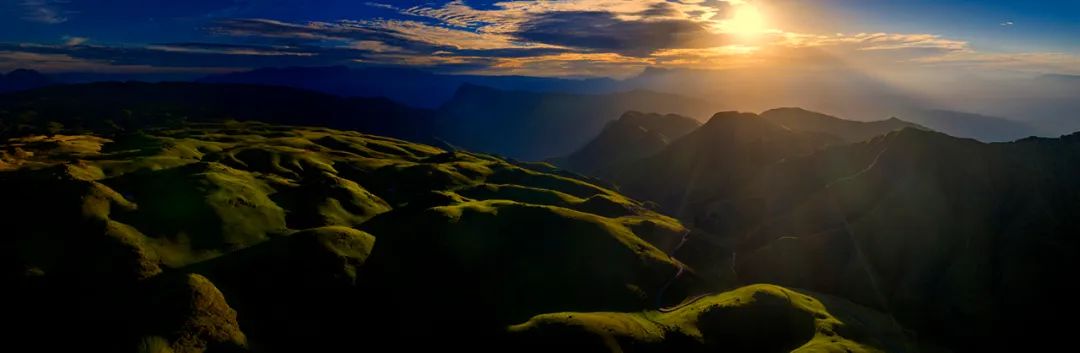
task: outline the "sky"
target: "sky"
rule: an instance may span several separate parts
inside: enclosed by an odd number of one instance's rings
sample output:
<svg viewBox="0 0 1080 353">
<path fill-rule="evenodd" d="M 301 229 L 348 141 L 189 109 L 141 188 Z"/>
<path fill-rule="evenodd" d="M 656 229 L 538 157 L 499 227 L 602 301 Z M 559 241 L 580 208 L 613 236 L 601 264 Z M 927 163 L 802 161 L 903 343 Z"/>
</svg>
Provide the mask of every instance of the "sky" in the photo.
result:
<svg viewBox="0 0 1080 353">
<path fill-rule="evenodd" d="M 46 72 L 161 73 L 216 73 L 275 66 L 374 65 L 410 66 L 438 72 L 482 74 L 581 77 L 631 77 L 648 68 L 682 69 L 815 70 L 839 65 L 896 76 L 933 76 L 935 72 L 965 72 L 981 75 L 1042 74 L 1080 74 L 1080 1 L 868 0 L 582 0 L 514 1 L 470 0 L 442 1 L 337 0 L 323 1 L 267 0 L 179 1 L 147 0 L 0 0 L 0 69 L 29 68 Z"/>
</svg>

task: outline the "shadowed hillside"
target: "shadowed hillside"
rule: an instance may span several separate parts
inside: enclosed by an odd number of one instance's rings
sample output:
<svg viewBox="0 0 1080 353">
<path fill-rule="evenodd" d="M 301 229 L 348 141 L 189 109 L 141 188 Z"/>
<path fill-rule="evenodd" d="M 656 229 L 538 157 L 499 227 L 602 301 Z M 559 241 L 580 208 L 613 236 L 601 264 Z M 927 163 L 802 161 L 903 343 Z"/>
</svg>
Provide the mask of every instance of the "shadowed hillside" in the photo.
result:
<svg viewBox="0 0 1080 353">
<path fill-rule="evenodd" d="M 625 163 L 600 171 L 597 175 L 615 183 L 625 192 L 647 200 L 659 202 L 668 212 L 681 217 L 687 216 L 701 204 L 722 200 L 730 193 L 760 178 L 766 167 L 785 158 L 802 154 L 808 154 L 827 145 L 840 142 L 838 138 L 824 134 L 793 131 L 749 113 L 725 112 L 716 114 L 705 124 L 691 133 L 675 141 L 658 153 L 638 160 Z M 731 207 L 738 208 L 746 212 L 754 212 L 754 208 L 732 203 Z"/>
<path fill-rule="evenodd" d="M 559 313 L 539 315 L 522 324 L 510 328 L 514 338 L 537 352 L 567 349 L 562 342 L 575 342 L 571 351 L 616 352 L 707 352 L 724 351 L 747 352 L 908 352 L 917 351 L 905 332 L 890 318 L 845 300 L 818 294 L 809 295 L 771 285 L 752 285 L 728 292 L 695 298 L 679 306 L 662 310 L 633 313 L 598 312 L 590 313 Z"/>
<path fill-rule="evenodd" d="M 565 168 L 589 175 L 612 165 L 642 158 L 660 151 L 670 143 L 697 128 L 701 124 L 694 119 L 673 114 L 663 115 L 653 113 L 649 114 L 632 111 L 623 114 L 619 119 L 608 123 L 596 138 L 577 151 L 568 156 L 551 160 L 556 164 Z"/>
<path fill-rule="evenodd" d="M 745 237 L 737 270 L 747 281 L 764 281 L 827 292 L 891 311 L 904 325 L 923 330 L 923 336 L 961 351 L 992 349 L 997 345 L 981 339 L 989 335 L 1000 338 L 1001 343 L 1021 347 L 1030 335 L 1048 335 L 1047 345 L 1064 343 L 1068 326 L 1037 319 L 1051 311 L 1068 318 L 1078 310 L 1058 305 L 1071 285 L 1062 281 L 1077 264 L 1076 223 L 1068 221 L 1077 210 L 1075 200 L 1080 199 L 1080 191 L 1071 180 L 1080 175 L 1076 162 L 1080 152 L 1075 135 L 1057 139 L 1029 139 L 1007 144 L 985 144 L 935 133 L 909 129 L 867 143 L 832 149 L 816 155 L 777 164 L 772 170 L 773 178 L 761 180 L 749 194 L 761 195 L 771 207 L 761 218 L 743 218 L 735 229 L 745 229 Z M 1028 323 L 1019 328 L 1011 324 L 1016 322 Z"/>
<path fill-rule="evenodd" d="M 1070 317 L 1078 310 L 1059 306 L 1069 293 L 1068 272 L 1077 265 L 1076 225 L 1072 221 L 1080 191 L 1071 180 L 1080 175 L 1076 134 L 1057 139 L 1031 138 L 1011 143 L 989 144 L 911 128 L 846 146 L 811 136 L 801 136 L 750 115 L 720 114 L 707 124 L 655 155 L 604 174 L 629 195 L 657 202 L 696 230 L 677 256 L 696 268 L 731 267 L 730 271 L 701 273 L 746 283 L 774 283 L 843 297 L 894 315 L 903 326 L 919 331 L 921 339 L 960 351 L 992 350 L 1000 345 L 1013 346 L 1066 344 L 1071 325 L 1039 320 L 1047 311 Z M 1050 335 L 1045 342 L 1029 343 L 1025 337 Z M 990 336 L 999 338 L 993 343 L 983 340 Z"/>
</svg>

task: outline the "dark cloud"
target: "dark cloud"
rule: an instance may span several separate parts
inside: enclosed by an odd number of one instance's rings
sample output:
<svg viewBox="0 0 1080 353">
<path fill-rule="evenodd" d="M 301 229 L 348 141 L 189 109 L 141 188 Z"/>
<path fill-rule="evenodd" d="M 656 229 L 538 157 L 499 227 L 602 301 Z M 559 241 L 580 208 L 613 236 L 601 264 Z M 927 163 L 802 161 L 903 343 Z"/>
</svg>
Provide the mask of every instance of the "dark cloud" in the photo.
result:
<svg viewBox="0 0 1080 353">
<path fill-rule="evenodd" d="M 680 11 L 676 7 L 670 3 L 666 2 L 656 3 L 652 5 L 647 9 L 636 14 L 637 15 L 645 17 L 671 17 L 680 15 Z"/>
<path fill-rule="evenodd" d="M 218 20 L 215 25 L 210 28 L 211 33 L 230 36 L 275 38 L 291 40 L 323 41 L 328 40 L 369 39 L 374 36 L 379 36 L 378 32 L 370 30 L 357 26 L 344 26 L 336 24 L 326 24 L 316 23 L 300 24 L 268 19 L 248 18 Z"/>
<path fill-rule="evenodd" d="M 409 35 L 375 23 L 354 21 L 348 21 L 333 23 L 319 23 L 299 24 L 263 19 L 232 19 L 219 22 L 212 30 L 217 33 L 232 36 L 260 37 L 274 39 L 282 43 L 303 43 L 314 46 L 320 46 L 328 41 L 345 43 L 353 41 L 375 41 L 399 48 L 404 52 L 421 55 L 443 52 L 464 56 L 514 57 L 522 57 L 562 53 L 570 50 L 557 48 L 536 48 L 462 49 L 449 45 L 439 45 L 421 41 L 411 40 Z"/>
<path fill-rule="evenodd" d="M 677 48 L 695 48 L 719 46 L 724 44 L 724 36 L 711 33 L 700 23 L 689 20 L 666 19 L 660 20 L 621 20 L 611 12 L 584 11 L 580 12 L 554 12 L 542 14 L 532 18 L 522 24 L 516 36 L 522 40 L 576 48 L 588 51 L 603 52 L 613 52 L 634 56 L 646 56 L 660 49 Z"/>
<path fill-rule="evenodd" d="M 571 52 L 570 50 L 559 48 L 504 48 L 502 49 L 465 49 L 449 51 L 454 54 L 464 56 L 479 56 L 497 58 L 514 58 L 529 57 L 549 55 Z"/>
<path fill-rule="evenodd" d="M 729 2 L 720 0 L 706 0 L 699 5 L 714 8 L 720 10 L 726 10 L 730 9 L 732 5 Z"/>
<path fill-rule="evenodd" d="M 61 46 L 0 44 L 0 53 L 17 53 L 31 58 L 21 64 L 31 68 L 40 65 L 29 54 L 62 56 L 71 60 L 93 63 L 103 68 L 107 66 L 148 66 L 163 69 L 180 69 L 231 68 L 242 69 L 263 67 L 347 65 L 360 63 L 393 65 L 411 62 L 428 62 L 423 59 L 444 59 L 440 60 L 430 60 L 432 69 L 443 71 L 461 71 L 488 67 L 499 58 L 528 57 L 560 53 L 566 50 L 547 48 L 522 48 L 434 51 L 422 54 L 407 52 L 389 53 L 343 46 L 323 46 L 307 44 L 281 45 L 260 45 L 184 42 L 151 44 L 144 46 L 109 46 L 91 45 Z M 0 65 L 5 61 L 0 54 Z"/>
<path fill-rule="evenodd" d="M 455 48 L 407 39 L 403 34 L 383 28 L 377 28 L 370 23 L 353 21 L 329 23 L 316 22 L 301 24 L 265 19 L 228 19 L 220 21 L 210 29 L 212 33 L 233 37 L 244 37 L 264 39 L 268 39 L 275 43 L 294 44 L 304 44 L 316 46 L 323 46 L 336 44 L 343 45 L 355 41 L 376 41 L 412 53 L 432 53 L 438 51 L 448 51 Z"/>
</svg>

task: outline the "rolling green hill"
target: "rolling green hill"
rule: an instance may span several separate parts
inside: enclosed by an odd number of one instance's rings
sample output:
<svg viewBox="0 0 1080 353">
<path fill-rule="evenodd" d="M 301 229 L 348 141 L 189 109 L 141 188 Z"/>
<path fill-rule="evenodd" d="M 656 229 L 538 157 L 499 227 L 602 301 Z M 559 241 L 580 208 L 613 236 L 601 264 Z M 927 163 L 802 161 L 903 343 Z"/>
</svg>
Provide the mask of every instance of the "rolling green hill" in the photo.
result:
<svg viewBox="0 0 1080 353">
<path fill-rule="evenodd" d="M 558 313 L 539 315 L 522 324 L 510 327 L 513 339 L 538 352 L 565 349 L 564 342 L 572 342 L 583 351 L 636 352 L 707 352 L 724 351 L 747 352 L 909 352 L 918 350 L 899 326 L 889 317 L 843 300 L 820 294 L 810 295 L 772 285 L 750 285 L 732 291 L 696 298 L 676 307 L 636 313 L 597 312 L 587 313 Z"/>
<path fill-rule="evenodd" d="M 646 312 L 673 305 L 690 296 L 730 288 L 732 284 L 705 278 L 670 254 L 688 231 L 679 223 L 613 191 L 563 175 L 545 164 L 516 164 L 482 154 L 455 152 L 389 138 L 318 128 L 301 128 L 253 123 L 189 124 L 177 127 L 97 135 L 34 135 L 9 139 L 0 146 L 0 209 L 4 213 L 3 278 L 13 297 L 3 308 L 19 324 L 9 344 L 64 349 L 98 349 L 116 352 L 326 351 L 392 344 L 404 349 L 425 347 L 436 342 L 445 347 L 529 348 L 509 328 L 548 313 L 579 311 Z M 844 340 L 837 347 L 873 347 L 876 341 L 836 331 Z M 804 335 L 805 327 L 775 330 L 776 335 Z M 799 304 L 791 310 L 824 310 Z"/>
</svg>

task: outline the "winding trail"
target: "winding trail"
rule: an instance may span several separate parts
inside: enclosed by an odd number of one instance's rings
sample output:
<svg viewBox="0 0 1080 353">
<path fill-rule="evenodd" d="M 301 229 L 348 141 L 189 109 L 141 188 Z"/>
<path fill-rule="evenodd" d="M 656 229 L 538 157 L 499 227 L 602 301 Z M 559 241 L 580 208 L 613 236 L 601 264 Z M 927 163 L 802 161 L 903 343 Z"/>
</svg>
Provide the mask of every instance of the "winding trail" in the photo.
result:
<svg viewBox="0 0 1080 353">
<path fill-rule="evenodd" d="M 686 266 L 675 258 L 674 256 L 683 245 L 685 245 L 688 240 L 691 233 L 689 229 L 684 230 L 680 242 L 666 255 L 678 266 L 678 270 L 675 275 L 664 284 L 659 290 L 655 297 L 656 301 L 655 306 L 659 308 L 662 306 L 662 300 L 664 295 L 671 285 L 672 286 L 686 271 Z"/>
</svg>

